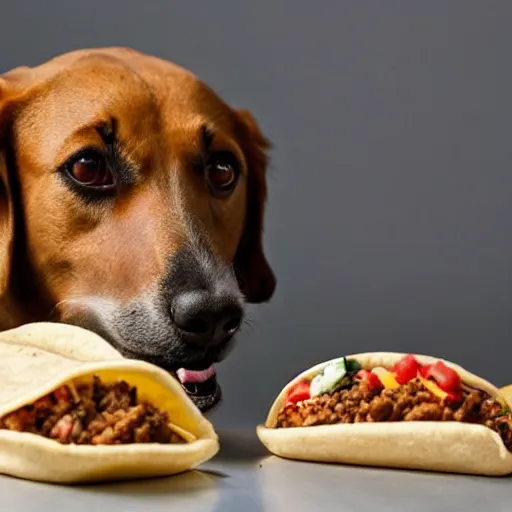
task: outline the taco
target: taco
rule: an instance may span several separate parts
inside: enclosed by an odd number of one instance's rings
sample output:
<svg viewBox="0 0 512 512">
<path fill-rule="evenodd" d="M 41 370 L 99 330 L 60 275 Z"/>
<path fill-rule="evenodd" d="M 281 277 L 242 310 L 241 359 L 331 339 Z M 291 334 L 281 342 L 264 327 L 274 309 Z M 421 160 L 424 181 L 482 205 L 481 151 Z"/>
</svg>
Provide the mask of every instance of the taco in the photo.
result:
<svg viewBox="0 0 512 512">
<path fill-rule="evenodd" d="M 175 378 L 163 370 L 149 363 L 124 358 L 99 336 L 81 328 L 63 324 L 35 323 L 0 333 L 0 473 L 27 479 L 58 483 L 74 483 L 165 476 L 190 470 L 214 456 L 219 450 L 218 437 L 211 424 L 202 415 Z"/>
<path fill-rule="evenodd" d="M 484 475 L 504 475 L 512 473 L 512 415 L 509 405 L 496 387 L 489 382 L 448 361 L 428 356 L 387 352 L 355 354 L 322 363 L 302 373 L 286 385 L 271 407 L 264 424 L 257 427 L 257 436 L 272 454 L 286 458 L 300 460 Z"/>
</svg>

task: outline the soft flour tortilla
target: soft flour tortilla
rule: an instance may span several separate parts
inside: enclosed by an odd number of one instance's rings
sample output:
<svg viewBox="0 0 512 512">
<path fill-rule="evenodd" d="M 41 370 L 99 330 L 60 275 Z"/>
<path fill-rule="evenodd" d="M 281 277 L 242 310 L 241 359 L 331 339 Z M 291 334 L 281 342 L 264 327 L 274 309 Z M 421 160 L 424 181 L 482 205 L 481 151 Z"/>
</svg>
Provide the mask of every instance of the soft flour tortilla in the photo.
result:
<svg viewBox="0 0 512 512">
<path fill-rule="evenodd" d="M 415 422 L 384 422 L 328 425 L 286 428 L 276 428 L 278 414 L 283 405 L 288 390 L 298 381 L 304 378 L 312 378 L 328 364 L 342 358 L 320 364 L 302 373 L 285 386 L 271 407 L 264 425 L 257 426 L 257 435 L 265 447 L 273 454 L 285 458 L 309 461 L 425 470 L 482 475 L 506 475 L 512 473 L 512 454 L 506 448 L 498 434 L 485 426 L 465 423 L 440 421 L 434 422 L 421 421 Z M 489 382 L 448 361 L 424 355 L 415 355 L 420 363 L 429 364 L 441 360 L 456 370 L 464 383 L 487 392 L 500 401 L 504 401 L 498 389 Z M 385 352 L 348 355 L 346 359 L 356 359 L 367 371 L 379 366 L 389 369 L 406 354 Z"/>
<path fill-rule="evenodd" d="M 512 405 L 512 384 L 510 384 L 500 388 L 500 392 L 503 397 L 509 405 Z"/>
<path fill-rule="evenodd" d="M 78 327 L 51 323 L 35 323 L 0 333 L 0 417 L 31 403 L 72 380 L 77 383 L 91 381 L 93 375 L 97 375 L 107 384 L 123 379 L 137 388 L 140 400 L 148 400 L 169 414 L 171 422 L 192 436 L 193 441 L 185 444 L 167 444 L 147 443 L 103 446 L 65 445 L 39 435 L 0 429 L 0 473 L 26 479 L 57 483 L 75 483 L 107 481 L 171 475 L 192 469 L 213 457 L 219 450 L 218 437 L 213 427 L 189 398 L 177 380 L 156 366 L 143 362 L 124 358 L 99 336 Z"/>
</svg>

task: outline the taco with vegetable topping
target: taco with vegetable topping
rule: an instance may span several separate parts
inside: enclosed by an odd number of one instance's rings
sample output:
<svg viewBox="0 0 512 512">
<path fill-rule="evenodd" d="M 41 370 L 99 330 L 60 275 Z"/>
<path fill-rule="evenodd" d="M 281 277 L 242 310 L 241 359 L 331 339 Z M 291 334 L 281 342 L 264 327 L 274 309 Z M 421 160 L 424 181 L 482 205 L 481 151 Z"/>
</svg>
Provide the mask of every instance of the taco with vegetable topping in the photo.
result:
<svg viewBox="0 0 512 512">
<path fill-rule="evenodd" d="M 504 475 L 512 473 L 512 415 L 509 405 L 494 385 L 453 363 L 429 356 L 389 353 L 363 353 L 332 360 L 318 365 L 302 373 L 286 385 L 272 405 L 264 424 L 257 427 L 258 437 L 271 453 L 286 458 L 300 460 L 484 475 Z"/>
<path fill-rule="evenodd" d="M 161 369 L 148 363 L 124 358 L 99 336 L 81 328 L 64 324 L 36 323 L 0 333 L 0 473 L 27 479 L 58 483 L 72 483 L 127 479 L 170 475 L 192 469 L 214 456 L 219 448 L 218 438 L 212 426 L 202 415 L 175 378 Z"/>
</svg>

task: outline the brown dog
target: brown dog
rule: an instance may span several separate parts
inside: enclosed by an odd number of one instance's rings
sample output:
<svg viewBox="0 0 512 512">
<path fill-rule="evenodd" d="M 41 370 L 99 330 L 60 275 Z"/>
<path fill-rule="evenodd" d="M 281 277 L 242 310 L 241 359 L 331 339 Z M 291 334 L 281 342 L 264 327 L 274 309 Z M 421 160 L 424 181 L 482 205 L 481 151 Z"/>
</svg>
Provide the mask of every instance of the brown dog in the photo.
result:
<svg viewBox="0 0 512 512">
<path fill-rule="evenodd" d="M 266 189 L 267 143 L 249 112 L 232 109 L 193 75 L 172 63 L 124 48 L 73 51 L 34 68 L 18 68 L 0 77 L 0 294 L 0 330 L 29 322 L 51 320 L 76 324 L 99 333 L 126 356 L 145 359 L 177 374 L 203 411 L 216 404 L 221 396 L 212 364 L 223 359 L 244 317 L 244 302 L 260 303 L 271 298 L 276 281 L 262 249 L 262 229 Z"/>
</svg>

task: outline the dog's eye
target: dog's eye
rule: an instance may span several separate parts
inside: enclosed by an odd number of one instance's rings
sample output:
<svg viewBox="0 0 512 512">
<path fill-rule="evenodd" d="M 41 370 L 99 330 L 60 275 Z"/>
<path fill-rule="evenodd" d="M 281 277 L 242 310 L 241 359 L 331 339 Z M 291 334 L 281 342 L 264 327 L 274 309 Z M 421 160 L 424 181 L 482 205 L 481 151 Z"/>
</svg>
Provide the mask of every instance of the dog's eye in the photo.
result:
<svg viewBox="0 0 512 512">
<path fill-rule="evenodd" d="M 114 188 L 116 184 L 114 176 L 109 167 L 105 157 L 100 153 L 92 150 L 88 150 L 77 155 L 70 160 L 65 166 L 66 171 L 71 178 L 78 184 L 85 187 L 106 190 Z"/>
<path fill-rule="evenodd" d="M 208 163 L 206 167 L 206 178 L 210 191 L 216 195 L 224 196 L 232 192 L 236 185 L 239 174 L 238 164 L 235 157 L 230 153 L 220 153 L 213 156 Z"/>
</svg>

